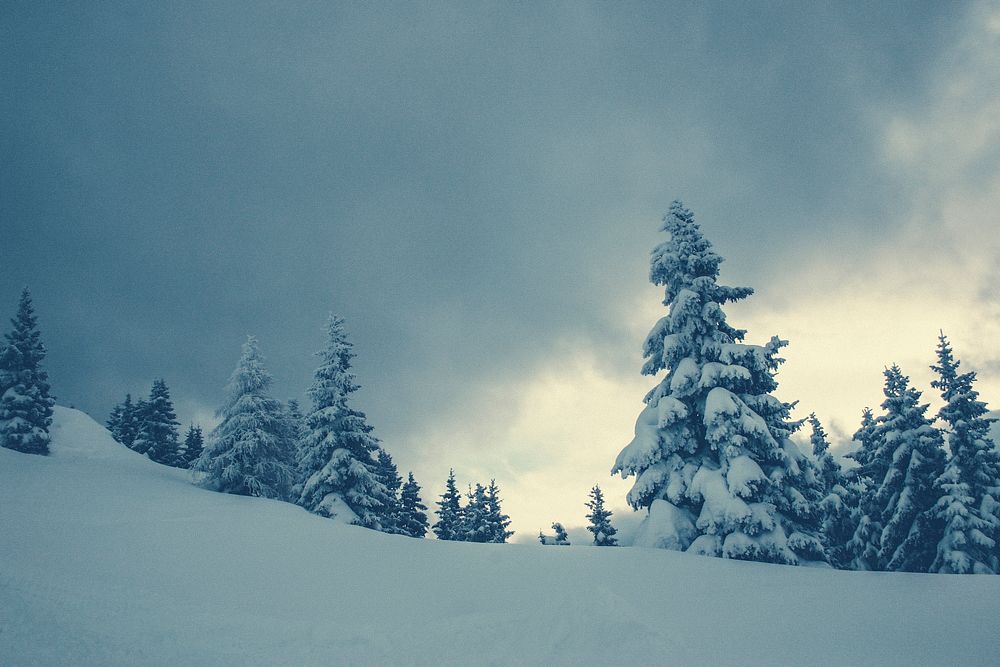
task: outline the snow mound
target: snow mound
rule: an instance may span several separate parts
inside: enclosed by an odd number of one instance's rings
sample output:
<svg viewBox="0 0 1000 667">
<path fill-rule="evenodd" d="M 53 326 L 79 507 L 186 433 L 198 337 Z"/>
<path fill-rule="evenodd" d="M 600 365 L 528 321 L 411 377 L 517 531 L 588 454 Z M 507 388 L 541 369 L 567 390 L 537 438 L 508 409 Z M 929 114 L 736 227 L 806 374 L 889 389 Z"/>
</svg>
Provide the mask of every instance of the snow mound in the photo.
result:
<svg viewBox="0 0 1000 667">
<path fill-rule="evenodd" d="M 533 546 L 450 543 L 386 535 L 324 519 L 287 503 L 215 493 L 192 485 L 186 472 L 155 464 L 115 443 L 93 420 L 74 410 L 56 409 L 51 457 L 0 450 L 0 665 L 345 664 L 997 664 L 1000 660 L 1000 635 L 982 629 L 1000 614 L 1000 577 L 838 572 L 714 559 L 659 549 Z M 679 524 L 666 502 L 656 502 L 641 542 L 664 540 L 656 526 Z M 715 543 L 697 546 L 710 552 L 723 547 Z"/>
</svg>

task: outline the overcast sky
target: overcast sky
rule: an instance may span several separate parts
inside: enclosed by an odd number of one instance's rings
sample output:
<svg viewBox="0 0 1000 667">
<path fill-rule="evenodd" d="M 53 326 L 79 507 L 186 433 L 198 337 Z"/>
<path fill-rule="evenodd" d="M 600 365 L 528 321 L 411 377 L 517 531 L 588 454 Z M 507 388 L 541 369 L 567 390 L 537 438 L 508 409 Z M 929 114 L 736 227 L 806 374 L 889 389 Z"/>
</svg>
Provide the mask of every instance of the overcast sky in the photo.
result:
<svg viewBox="0 0 1000 667">
<path fill-rule="evenodd" d="M 759 343 L 776 333 L 789 340 L 780 396 L 801 401 L 797 416 L 815 410 L 839 439 L 853 431 L 862 406 L 879 403 L 882 366 L 897 361 L 925 389 L 938 328 L 950 334 L 965 365 L 980 371 L 983 398 L 1000 405 L 1000 6 L 994 3 L 506 3 L 32 3 L 4 2 L 0 17 L 0 312 L 13 313 L 20 288 L 30 285 L 39 315 L 55 394 L 100 419 L 127 392 L 144 395 L 154 377 L 165 377 L 183 421 L 210 422 L 247 332 L 258 335 L 281 398 L 304 396 L 329 310 L 347 317 L 361 389 L 356 400 L 404 471 L 413 468 L 430 501 L 453 466 L 462 484 L 497 477 L 521 538 L 553 522 L 581 524 L 587 490 L 600 481 L 623 513 L 625 484 L 607 477 L 654 380 L 639 376 L 641 339 L 663 311 L 660 291 L 647 283 L 649 249 L 661 241 L 658 224 L 671 199 L 683 198 L 723 257 L 726 282 L 756 287 L 757 295 L 728 312 Z"/>
</svg>

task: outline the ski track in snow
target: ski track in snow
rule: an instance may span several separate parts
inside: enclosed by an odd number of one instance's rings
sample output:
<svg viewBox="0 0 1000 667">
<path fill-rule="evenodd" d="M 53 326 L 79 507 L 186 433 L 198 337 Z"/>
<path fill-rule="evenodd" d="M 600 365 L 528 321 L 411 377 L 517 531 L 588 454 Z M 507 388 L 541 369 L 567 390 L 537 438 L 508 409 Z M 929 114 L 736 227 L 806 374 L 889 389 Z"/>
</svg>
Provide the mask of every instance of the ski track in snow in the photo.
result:
<svg viewBox="0 0 1000 667">
<path fill-rule="evenodd" d="M 978 664 L 1000 664 L 1000 635 L 993 630 L 1000 608 L 1000 577 L 847 572 L 729 561 L 651 549 L 450 543 L 393 536 L 328 521 L 287 503 L 218 494 L 191 485 L 187 472 L 157 465 L 115 443 L 101 426 L 79 411 L 57 407 L 50 458 L 0 451 L 0 664 L 132 665 L 137 664 Z"/>
</svg>

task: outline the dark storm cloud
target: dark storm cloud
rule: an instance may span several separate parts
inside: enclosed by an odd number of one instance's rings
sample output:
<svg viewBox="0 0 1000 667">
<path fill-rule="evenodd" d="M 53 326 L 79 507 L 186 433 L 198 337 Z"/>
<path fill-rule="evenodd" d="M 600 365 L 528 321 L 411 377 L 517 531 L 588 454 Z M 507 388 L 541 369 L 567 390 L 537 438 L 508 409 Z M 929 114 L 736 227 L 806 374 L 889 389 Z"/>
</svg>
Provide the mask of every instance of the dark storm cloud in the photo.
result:
<svg viewBox="0 0 1000 667">
<path fill-rule="evenodd" d="M 820 238 L 852 239 L 866 232 L 889 188 L 874 169 L 873 105 L 907 108 L 921 91 L 927 66 L 952 33 L 955 5 L 907 3 L 903 9 L 788 4 L 563 4 L 137 3 L 5 3 L 0 24 L 2 81 L 0 145 L 0 302 L 11 313 L 23 283 L 34 289 L 58 397 L 101 416 L 126 391 L 146 391 L 151 378 L 163 375 L 183 405 L 215 405 L 247 331 L 259 336 L 282 395 L 298 395 L 307 385 L 327 310 L 346 315 L 359 354 L 358 373 L 366 388 L 361 402 L 387 441 L 441 412 L 481 381 L 514 379 L 562 339 L 588 340 L 636 366 L 638 342 L 624 338 L 615 317 L 620 300 L 642 287 L 656 222 L 671 198 L 681 195 L 693 206 L 743 282 L 759 285 L 775 278 L 775 265 Z"/>
</svg>

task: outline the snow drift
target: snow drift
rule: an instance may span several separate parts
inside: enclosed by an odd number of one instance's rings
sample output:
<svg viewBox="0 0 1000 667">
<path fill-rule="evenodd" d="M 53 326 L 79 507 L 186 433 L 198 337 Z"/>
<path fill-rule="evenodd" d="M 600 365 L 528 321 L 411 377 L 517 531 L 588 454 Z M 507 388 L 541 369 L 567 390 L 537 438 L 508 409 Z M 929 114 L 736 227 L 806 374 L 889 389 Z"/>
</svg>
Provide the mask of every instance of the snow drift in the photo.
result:
<svg viewBox="0 0 1000 667">
<path fill-rule="evenodd" d="M 1000 577 L 847 572 L 721 560 L 655 549 L 472 544 L 410 539 L 337 524 L 282 502 L 213 493 L 191 485 L 186 472 L 158 465 L 115 443 L 103 428 L 80 412 L 57 407 L 49 458 L 0 449 L 0 664 L 438 664 L 442 663 L 787 664 L 995 664 L 1000 661 L 1000 636 L 991 630 L 1000 610 Z"/>
</svg>

